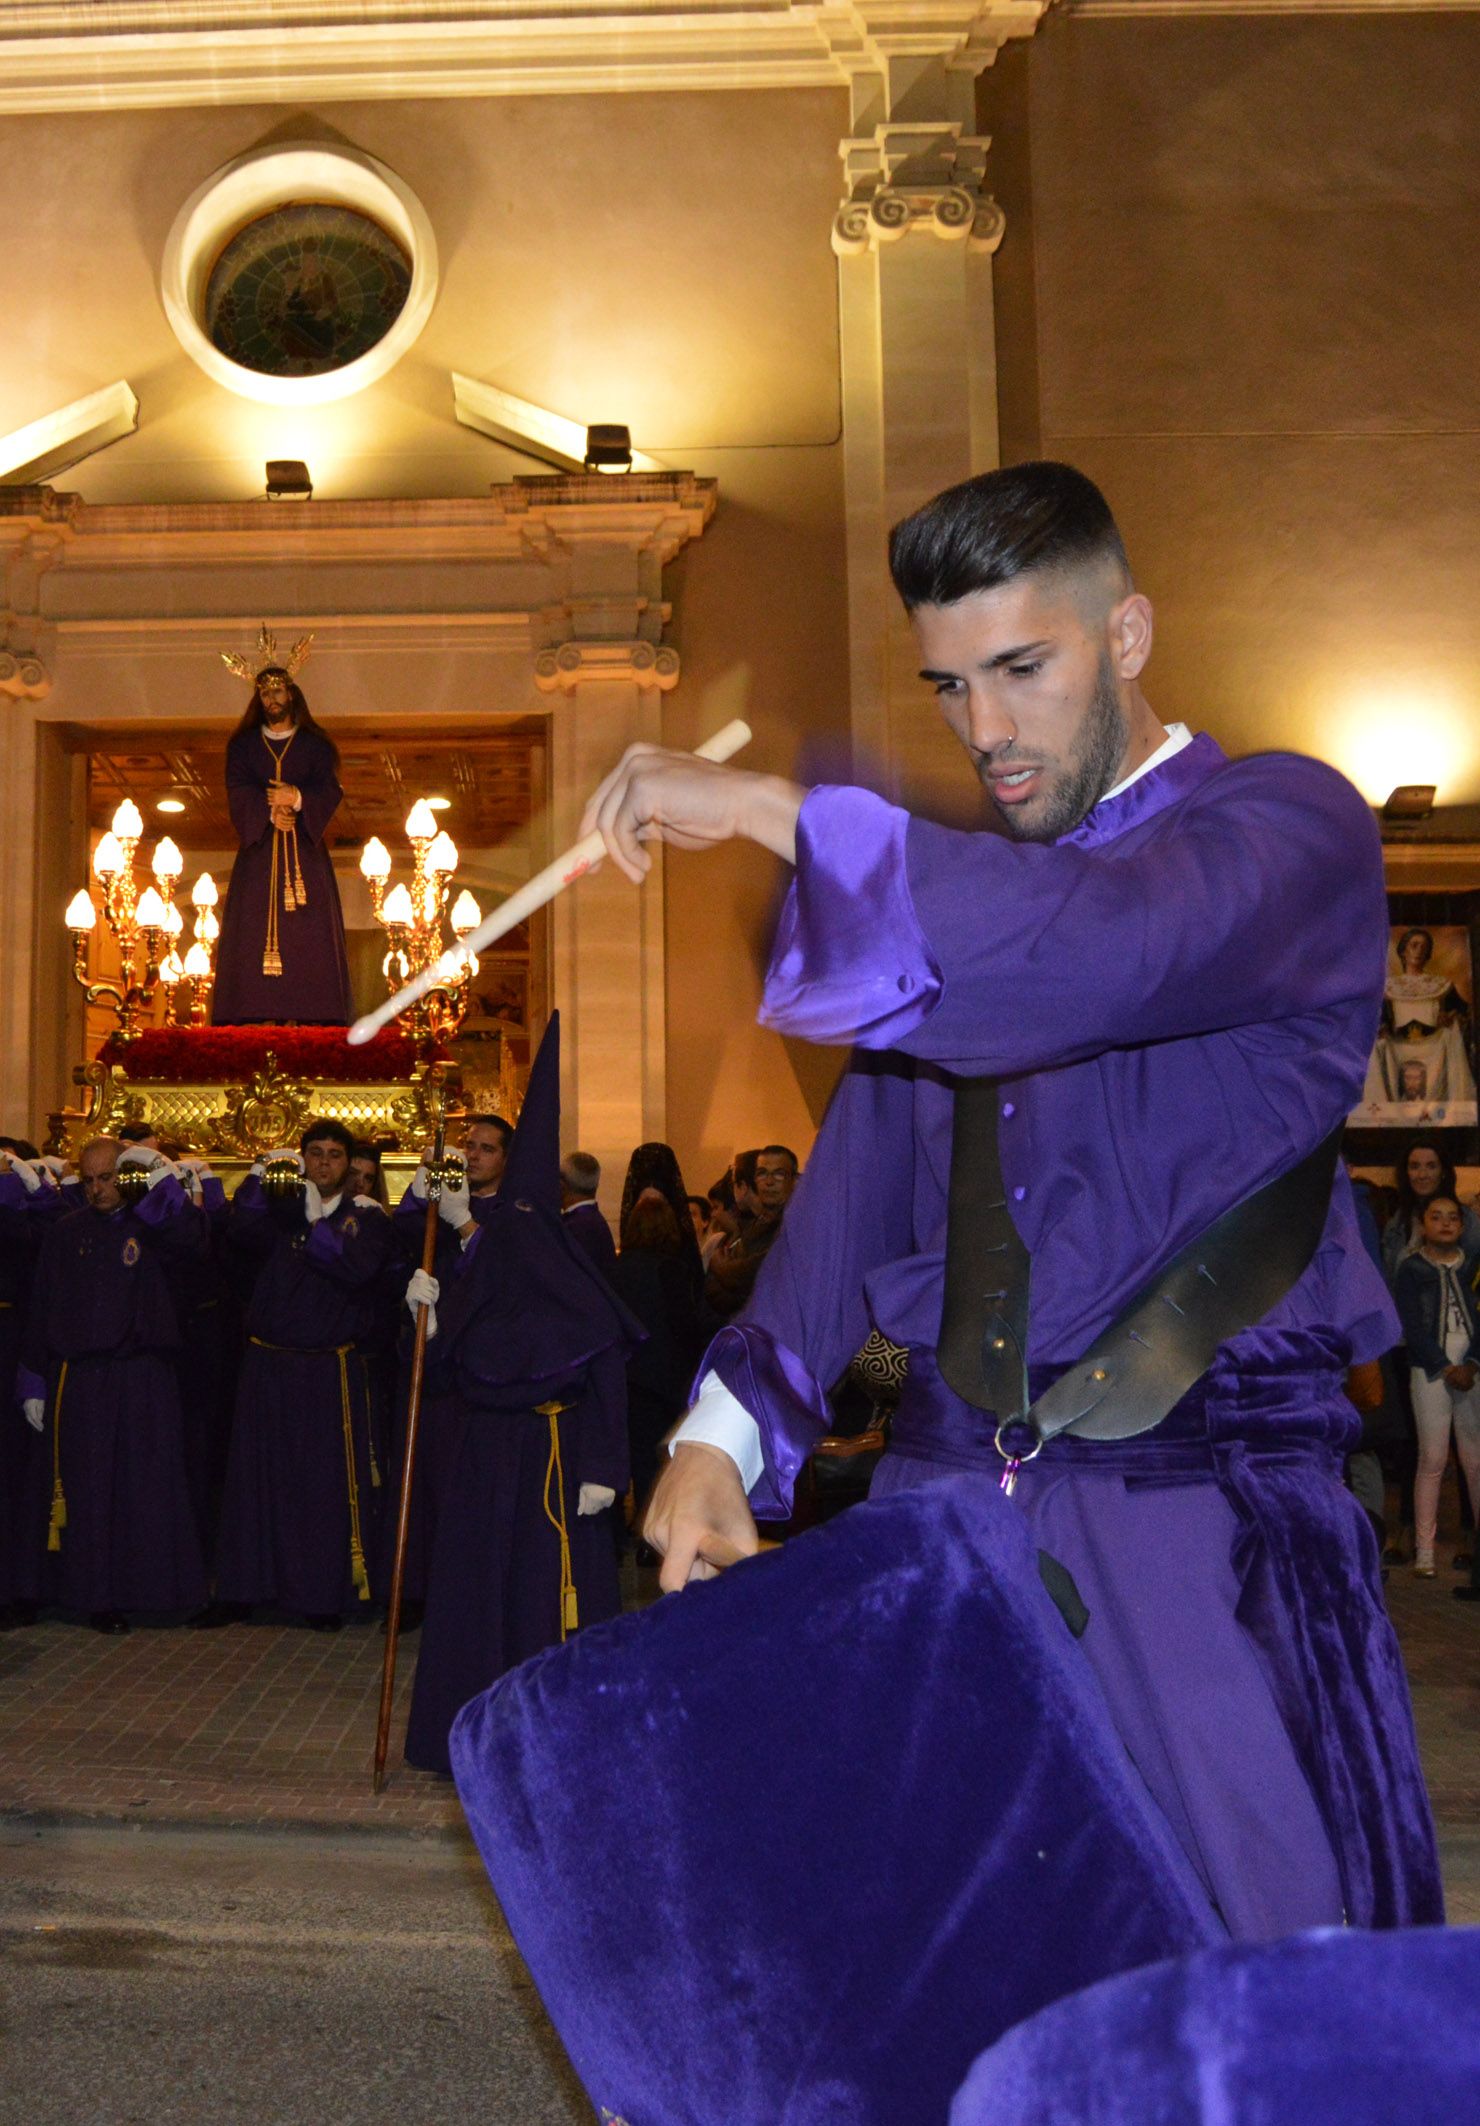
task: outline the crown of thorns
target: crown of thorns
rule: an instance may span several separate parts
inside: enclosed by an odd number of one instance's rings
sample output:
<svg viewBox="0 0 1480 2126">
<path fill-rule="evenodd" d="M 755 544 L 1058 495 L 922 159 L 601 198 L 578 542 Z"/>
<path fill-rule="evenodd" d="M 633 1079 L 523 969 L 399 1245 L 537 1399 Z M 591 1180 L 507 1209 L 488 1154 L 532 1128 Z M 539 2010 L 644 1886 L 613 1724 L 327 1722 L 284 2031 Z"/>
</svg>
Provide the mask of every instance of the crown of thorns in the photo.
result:
<svg viewBox="0 0 1480 2126">
<path fill-rule="evenodd" d="M 255 660 L 241 653 L 226 650 L 221 653 L 223 663 L 238 677 L 253 684 L 264 670 L 279 669 L 294 677 L 309 657 L 314 638 L 311 633 L 299 639 L 283 657 L 277 656 L 277 635 L 263 622 L 260 627 Z"/>
</svg>

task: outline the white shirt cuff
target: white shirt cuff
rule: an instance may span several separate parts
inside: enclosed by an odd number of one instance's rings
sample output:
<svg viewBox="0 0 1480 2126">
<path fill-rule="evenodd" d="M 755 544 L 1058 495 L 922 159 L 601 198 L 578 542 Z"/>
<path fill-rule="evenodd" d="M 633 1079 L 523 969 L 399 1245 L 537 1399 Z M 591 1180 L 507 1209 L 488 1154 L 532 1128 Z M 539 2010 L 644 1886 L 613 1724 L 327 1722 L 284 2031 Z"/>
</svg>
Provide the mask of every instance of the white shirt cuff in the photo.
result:
<svg viewBox="0 0 1480 2126">
<path fill-rule="evenodd" d="M 747 1495 L 761 1479 L 765 1467 L 759 1426 L 744 1406 L 712 1371 L 703 1377 L 694 1405 L 668 1441 L 669 1450 L 681 1443 L 704 1443 L 720 1448 L 735 1462 Z"/>
</svg>

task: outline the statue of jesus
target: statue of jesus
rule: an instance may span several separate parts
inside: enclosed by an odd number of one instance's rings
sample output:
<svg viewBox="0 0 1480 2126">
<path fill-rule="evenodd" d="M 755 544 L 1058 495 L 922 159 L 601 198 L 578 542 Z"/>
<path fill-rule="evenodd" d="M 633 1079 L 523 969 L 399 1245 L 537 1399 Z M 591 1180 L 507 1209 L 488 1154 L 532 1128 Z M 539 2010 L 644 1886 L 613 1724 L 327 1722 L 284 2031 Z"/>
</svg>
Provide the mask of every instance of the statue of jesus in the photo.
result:
<svg viewBox="0 0 1480 2126">
<path fill-rule="evenodd" d="M 239 676 L 254 679 L 254 694 L 226 750 L 226 780 L 231 816 L 241 844 L 231 873 L 222 921 L 213 998 L 213 1023 L 348 1024 L 350 996 L 342 911 L 325 835 L 342 798 L 336 745 L 314 718 L 293 675 L 307 656 L 310 637 L 299 642 L 281 663 L 276 660 L 276 639 L 264 626 L 259 637 L 259 669 L 231 653 L 224 659 Z"/>
</svg>

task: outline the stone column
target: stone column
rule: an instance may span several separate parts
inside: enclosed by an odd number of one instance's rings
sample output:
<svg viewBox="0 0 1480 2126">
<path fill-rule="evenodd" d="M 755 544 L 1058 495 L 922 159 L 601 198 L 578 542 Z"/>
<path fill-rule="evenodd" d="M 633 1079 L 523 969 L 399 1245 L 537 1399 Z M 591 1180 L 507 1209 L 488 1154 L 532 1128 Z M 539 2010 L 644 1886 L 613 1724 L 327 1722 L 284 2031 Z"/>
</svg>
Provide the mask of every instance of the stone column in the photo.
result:
<svg viewBox="0 0 1480 2126">
<path fill-rule="evenodd" d="M 603 1164 L 602 1207 L 615 1221 L 627 1160 L 635 1144 L 665 1136 L 665 972 L 662 851 L 655 848 L 653 874 L 636 888 L 608 864 L 552 905 L 554 996 L 562 1012 L 562 1136 L 565 1149 L 589 1149 Z M 535 684 L 551 697 L 552 853 L 573 841 L 585 800 L 631 743 L 661 741 L 661 695 L 678 682 L 678 652 L 640 637 L 626 641 L 572 638 L 538 653 Z"/>
<path fill-rule="evenodd" d="M 987 139 L 970 131 L 976 73 L 996 55 L 995 45 L 927 60 L 916 52 L 855 78 L 854 131 L 842 144 L 846 189 L 831 235 L 839 262 L 854 744 L 859 772 L 915 806 L 958 802 L 962 786 L 959 755 L 933 713 L 915 672 L 914 648 L 887 575 L 887 539 L 890 526 L 942 488 L 996 465 L 998 453 L 992 259 L 1004 232 L 1003 214 L 986 188 Z"/>
</svg>

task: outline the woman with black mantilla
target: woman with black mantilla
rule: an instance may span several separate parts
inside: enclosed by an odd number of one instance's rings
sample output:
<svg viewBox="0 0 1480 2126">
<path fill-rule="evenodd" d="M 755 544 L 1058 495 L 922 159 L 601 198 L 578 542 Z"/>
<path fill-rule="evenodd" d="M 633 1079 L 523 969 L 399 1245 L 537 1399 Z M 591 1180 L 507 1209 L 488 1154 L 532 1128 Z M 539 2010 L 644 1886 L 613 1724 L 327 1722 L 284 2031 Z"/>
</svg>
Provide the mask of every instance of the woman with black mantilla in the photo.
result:
<svg viewBox="0 0 1480 2126">
<path fill-rule="evenodd" d="M 313 717 L 294 677 L 307 655 L 311 637 L 300 640 L 282 662 L 276 661 L 276 637 L 262 627 L 253 697 L 228 744 L 225 764 L 228 801 L 240 844 L 227 892 L 217 957 L 212 1020 L 217 1025 L 266 1023 L 346 1025 L 351 1012 L 342 910 L 325 836 L 341 800 L 337 747 Z M 245 679 L 255 676 L 247 658 L 223 652 L 228 667 Z"/>
</svg>

